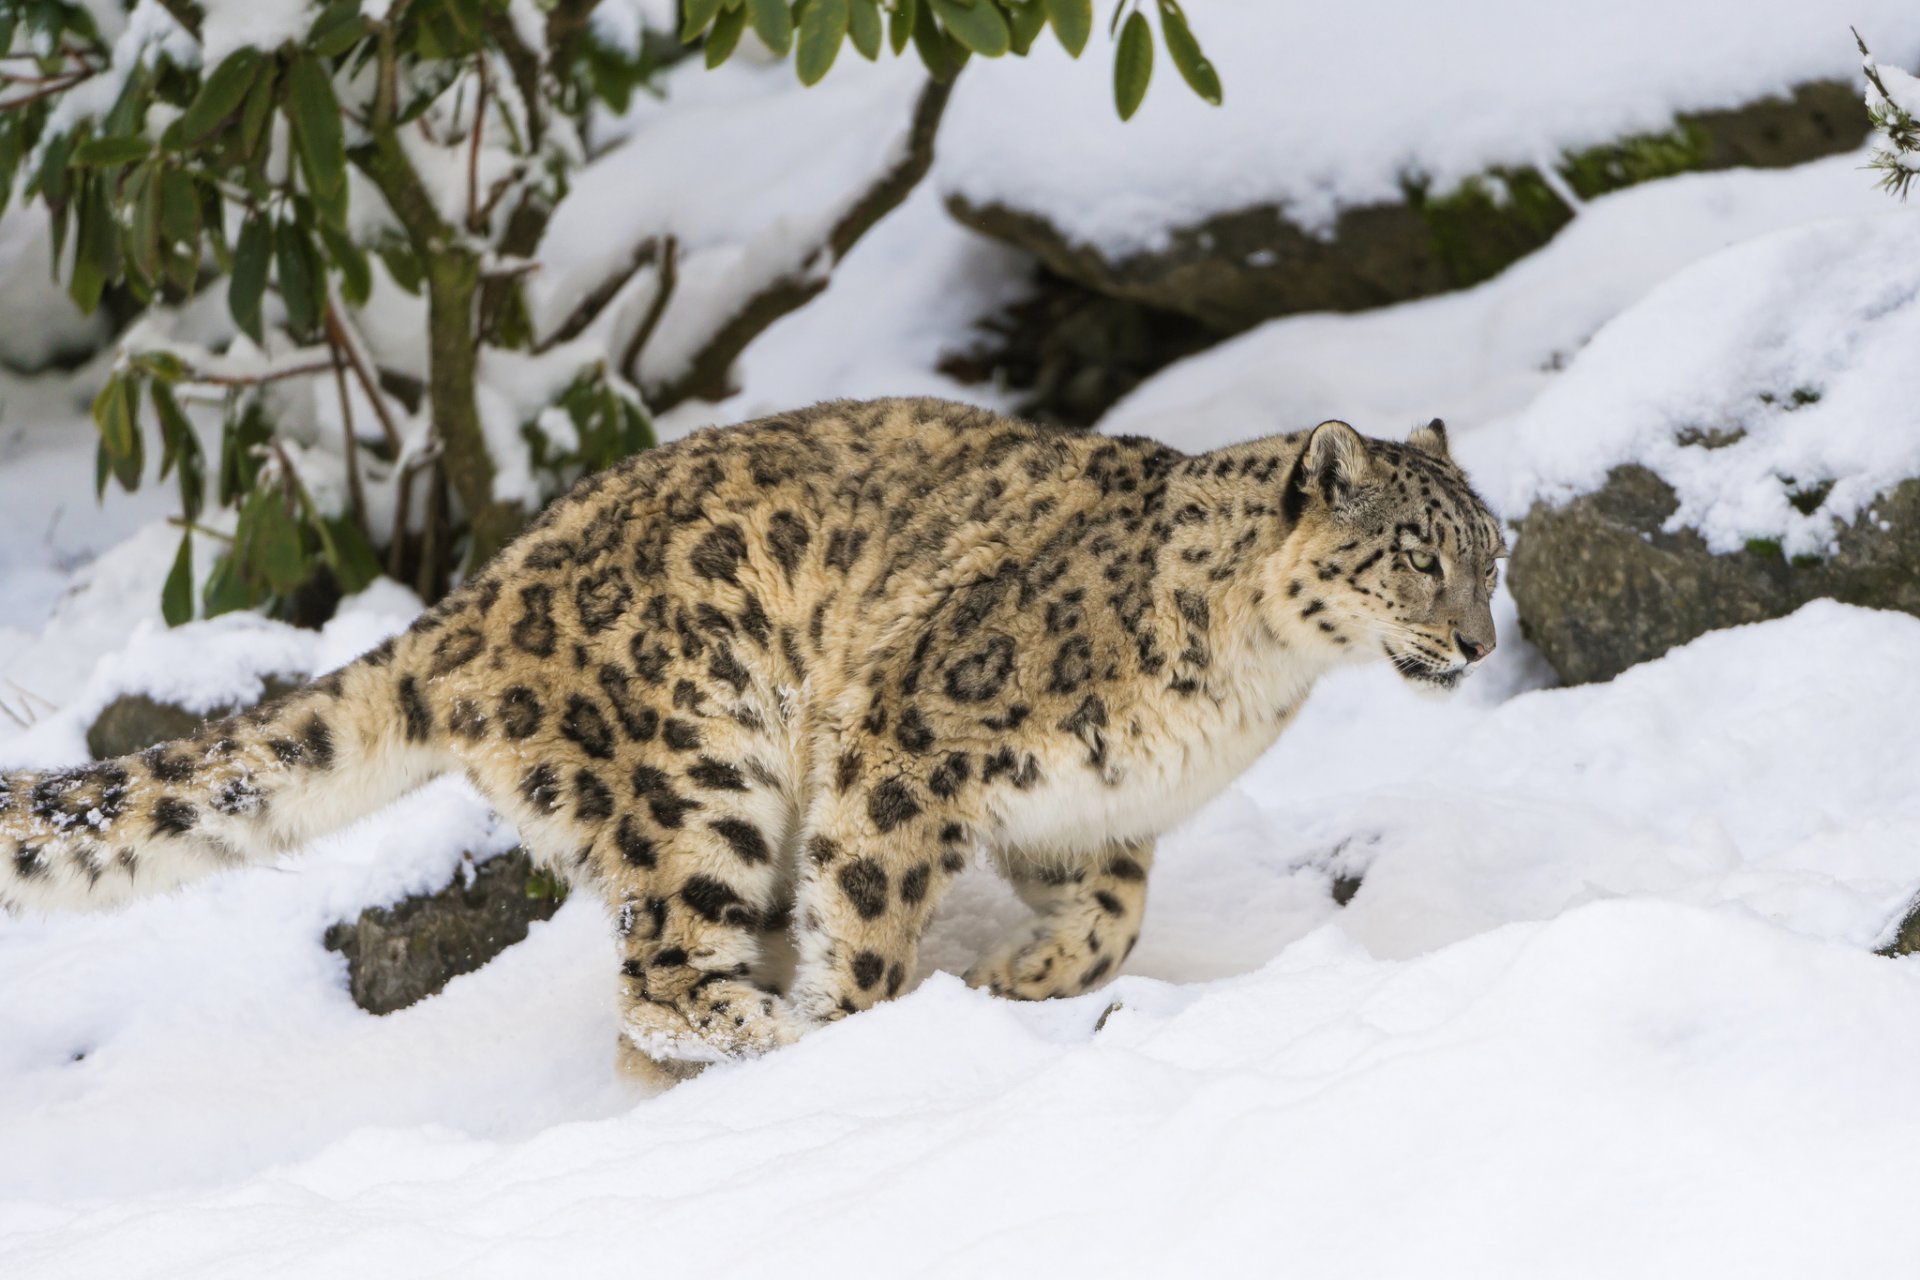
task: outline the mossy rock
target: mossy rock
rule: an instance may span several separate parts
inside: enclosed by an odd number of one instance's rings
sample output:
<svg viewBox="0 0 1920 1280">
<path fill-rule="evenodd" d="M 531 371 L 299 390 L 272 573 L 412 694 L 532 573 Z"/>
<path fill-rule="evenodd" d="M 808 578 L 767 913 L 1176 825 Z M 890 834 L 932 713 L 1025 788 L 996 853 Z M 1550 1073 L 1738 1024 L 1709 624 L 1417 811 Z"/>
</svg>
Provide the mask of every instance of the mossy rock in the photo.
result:
<svg viewBox="0 0 1920 1280">
<path fill-rule="evenodd" d="M 1695 530 L 1663 530 L 1678 506 L 1677 494 L 1664 479 L 1641 465 L 1614 468 L 1600 489 L 1560 505 L 1538 504 L 1520 521 L 1508 578 L 1523 632 L 1567 683 L 1603 681 L 1711 630 L 1784 616 L 1817 597 L 1920 615 L 1920 479 L 1907 480 L 1880 497 L 1854 522 L 1837 529 L 1832 551 L 1824 557 L 1786 559 L 1777 543 L 1757 539 L 1738 552 L 1715 555 Z"/>
<path fill-rule="evenodd" d="M 1490 170 L 1443 194 L 1410 176 L 1402 202 L 1349 209 L 1340 215 L 1329 235 L 1312 234 L 1291 222 L 1277 206 L 1262 205 L 1229 212 L 1169 233 L 1164 247 L 1111 260 L 1094 247 L 1068 239 L 1041 214 L 999 203 L 977 205 L 954 195 L 948 207 L 962 223 L 1033 253 L 1051 271 L 1107 297 L 1191 317 L 1218 335 L 1232 335 L 1277 316 L 1317 310 L 1352 311 L 1443 293 L 1481 282 L 1543 245 L 1574 216 L 1556 186 L 1583 199 L 1672 174 L 1738 167 L 1785 167 L 1856 148 L 1868 131 L 1864 106 L 1850 83 L 1820 81 L 1738 109 L 1681 115 L 1670 129 L 1563 156 L 1552 179 L 1531 167 Z"/>
<path fill-rule="evenodd" d="M 354 922 L 337 922 L 324 934 L 324 946 L 346 956 L 349 991 L 356 1005 L 371 1013 L 386 1014 L 406 1007 L 440 991 L 453 977 L 477 970 L 510 946 L 525 939 L 533 922 L 551 918 L 565 898 L 565 888 L 535 866 L 524 849 L 515 848 L 467 869 L 435 893 L 412 896 L 391 906 L 367 908 Z"/>
<path fill-rule="evenodd" d="M 225 705 L 206 712 L 195 711 L 138 693 L 119 696 L 103 708 L 87 731 L 86 738 L 91 757 L 99 761 L 137 753 L 151 746 L 189 736 L 206 722 L 223 718 L 243 709 L 246 704 Z M 263 700 L 271 700 L 305 684 L 305 676 L 275 674 L 263 676 Z"/>
</svg>

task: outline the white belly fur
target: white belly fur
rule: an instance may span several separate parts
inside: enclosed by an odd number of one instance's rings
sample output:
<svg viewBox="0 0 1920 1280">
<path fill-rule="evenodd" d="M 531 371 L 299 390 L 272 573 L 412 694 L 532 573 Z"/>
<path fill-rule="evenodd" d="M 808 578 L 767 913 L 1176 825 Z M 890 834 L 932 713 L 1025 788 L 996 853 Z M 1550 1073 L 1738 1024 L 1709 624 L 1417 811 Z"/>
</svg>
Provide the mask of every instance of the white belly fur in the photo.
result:
<svg viewBox="0 0 1920 1280">
<path fill-rule="evenodd" d="M 1070 859 L 1095 853 L 1110 842 L 1144 839 L 1166 831 L 1220 793 L 1272 744 L 1303 702 L 1313 682 L 1302 673 L 1267 673 L 1268 679 L 1136 711 L 1109 729 L 1109 770 L 1119 775 L 1112 785 L 1086 763 L 1086 749 L 1068 741 L 1054 757 L 1040 759 L 1042 780 L 1028 791 L 1004 789 L 992 799 L 998 827 L 996 844 L 1032 856 Z M 1139 736 L 1129 731 L 1132 721 L 1140 723 Z"/>
</svg>

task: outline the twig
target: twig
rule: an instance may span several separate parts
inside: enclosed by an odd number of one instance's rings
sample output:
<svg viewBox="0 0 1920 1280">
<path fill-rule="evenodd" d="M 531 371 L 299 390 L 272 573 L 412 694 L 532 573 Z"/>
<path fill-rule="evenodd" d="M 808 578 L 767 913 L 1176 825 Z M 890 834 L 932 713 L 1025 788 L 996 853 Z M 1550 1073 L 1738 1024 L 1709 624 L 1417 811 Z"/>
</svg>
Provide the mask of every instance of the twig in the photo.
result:
<svg viewBox="0 0 1920 1280">
<path fill-rule="evenodd" d="M 265 385 L 276 382 L 325 372 L 331 367 L 330 363 L 323 362 L 289 367 L 258 374 L 220 374 L 203 372 L 189 368 L 180 380 L 189 383 L 228 387 L 244 387 Z"/>
<path fill-rule="evenodd" d="M 483 53 L 477 58 L 478 84 L 468 159 L 467 185 L 468 229 L 479 235 L 484 229 L 484 223 L 480 220 L 479 197 L 479 163 L 482 145 L 489 86 L 486 59 Z"/>
<path fill-rule="evenodd" d="M 708 339 L 679 376 L 654 387 L 642 388 L 649 407 L 656 413 L 669 409 L 691 397 L 720 395 L 732 365 L 749 343 L 777 320 L 806 304 L 827 286 L 825 274 L 808 274 L 779 276 L 749 297 Z M 936 136 L 954 83 L 929 80 L 923 87 L 915 107 L 904 153 L 848 210 L 832 228 L 823 244 L 801 261 L 813 262 L 824 252 L 833 264 L 841 260 L 868 230 L 903 201 L 931 167 Z"/>
<path fill-rule="evenodd" d="M 346 380 L 346 364 L 336 337 L 336 325 L 327 323 L 326 331 L 333 360 L 336 388 L 341 408 L 345 462 L 348 481 L 349 501 L 356 521 L 364 532 L 368 527 L 365 499 L 358 461 L 358 449 L 349 391 Z M 330 301 L 328 319 L 332 320 Z"/>
<path fill-rule="evenodd" d="M 90 70 L 83 73 L 74 73 L 32 93 L 0 101 L 0 111 L 9 111 L 44 100 L 91 78 L 99 72 Z"/>
<path fill-rule="evenodd" d="M 166 521 L 170 525 L 231 544 L 235 541 L 234 536 L 209 527 L 197 522 L 178 516 L 169 516 Z"/>
<path fill-rule="evenodd" d="M 535 352 L 540 353 L 578 337 L 590 325 L 641 269 L 651 264 L 662 249 L 662 240 L 655 236 L 637 246 L 624 267 L 593 290 L 572 310 L 564 321 L 549 335 L 535 344 Z"/>
<path fill-rule="evenodd" d="M 399 457 L 403 447 L 398 427 L 392 419 L 380 390 L 336 308 L 330 299 L 325 310 L 324 321 L 330 342 L 335 343 L 345 355 L 356 377 L 368 396 L 395 458 Z"/>
<path fill-rule="evenodd" d="M 625 348 L 619 366 L 623 375 L 638 386 L 638 362 L 643 349 L 657 328 L 667 308 L 677 284 L 677 239 L 669 235 L 664 242 L 661 258 L 658 286 L 645 314 Z"/>
<path fill-rule="evenodd" d="M 416 590 L 423 600 L 434 600 L 439 596 L 439 561 L 442 555 L 448 504 L 447 486 L 443 467 L 434 464 L 428 478 L 427 499 L 416 576 Z"/>
<path fill-rule="evenodd" d="M 5 680 L 9 688 L 23 700 L 23 706 L 29 701 L 36 701 L 43 705 L 48 711 L 59 711 L 58 704 L 24 687 L 9 677 Z"/>
</svg>

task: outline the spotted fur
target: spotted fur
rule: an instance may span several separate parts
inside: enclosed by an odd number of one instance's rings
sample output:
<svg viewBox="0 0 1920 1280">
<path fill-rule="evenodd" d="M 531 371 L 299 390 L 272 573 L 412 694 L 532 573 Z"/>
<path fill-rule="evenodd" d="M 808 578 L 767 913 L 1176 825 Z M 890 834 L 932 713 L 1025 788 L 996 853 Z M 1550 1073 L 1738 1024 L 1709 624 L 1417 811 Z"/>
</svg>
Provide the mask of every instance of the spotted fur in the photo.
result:
<svg viewBox="0 0 1920 1280">
<path fill-rule="evenodd" d="M 464 772 L 541 859 L 603 897 L 621 942 L 620 988 L 629 1047 L 677 1064 L 760 1051 L 899 992 L 941 893 L 976 853 L 985 853 L 1038 911 L 1034 923 L 971 970 L 968 981 L 1021 999 L 1073 994 L 1110 979 L 1138 939 L 1155 836 L 1222 788 L 1281 733 L 1319 675 L 1339 663 L 1384 656 L 1412 681 L 1447 688 L 1494 643 L 1488 600 L 1501 533 L 1448 456 L 1437 422 L 1402 444 L 1365 440 L 1341 422 L 1189 457 L 1152 440 L 1066 435 L 943 401 L 840 403 L 691 436 L 584 481 L 478 575 L 389 645 L 282 701 L 142 755 L 78 770 L 0 777 L 0 903 L 16 908 L 98 907 L 302 844 L 445 772 Z"/>
</svg>

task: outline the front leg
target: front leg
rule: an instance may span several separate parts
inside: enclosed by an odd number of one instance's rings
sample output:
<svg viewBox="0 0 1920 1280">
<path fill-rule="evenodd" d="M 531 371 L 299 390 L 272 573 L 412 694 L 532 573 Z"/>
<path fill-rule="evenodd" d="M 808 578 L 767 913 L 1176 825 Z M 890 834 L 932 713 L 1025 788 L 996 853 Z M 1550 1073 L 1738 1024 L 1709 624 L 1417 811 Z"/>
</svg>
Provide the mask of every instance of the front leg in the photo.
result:
<svg viewBox="0 0 1920 1280">
<path fill-rule="evenodd" d="M 1013 850 L 999 859 L 1020 897 L 1039 912 L 1037 919 L 972 967 L 964 977 L 968 985 L 987 988 L 995 994 L 1027 1000 L 1073 995 L 1092 989 L 1114 976 L 1137 942 L 1145 907 L 1147 870 L 1152 860 L 1153 840 L 1112 844 L 1084 864 L 1063 866 L 1032 860 Z"/>
<path fill-rule="evenodd" d="M 967 827 L 951 815 L 937 812 L 907 780 L 892 776 L 871 787 L 856 784 L 821 801 L 810 816 L 802 844 L 794 913 L 797 965 L 792 1004 L 801 1014 L 820 1022 L 834 1020 L 896 995 L 914 968 L 920 940 L 940 896 L 966 863 Z"/>
</svg>

